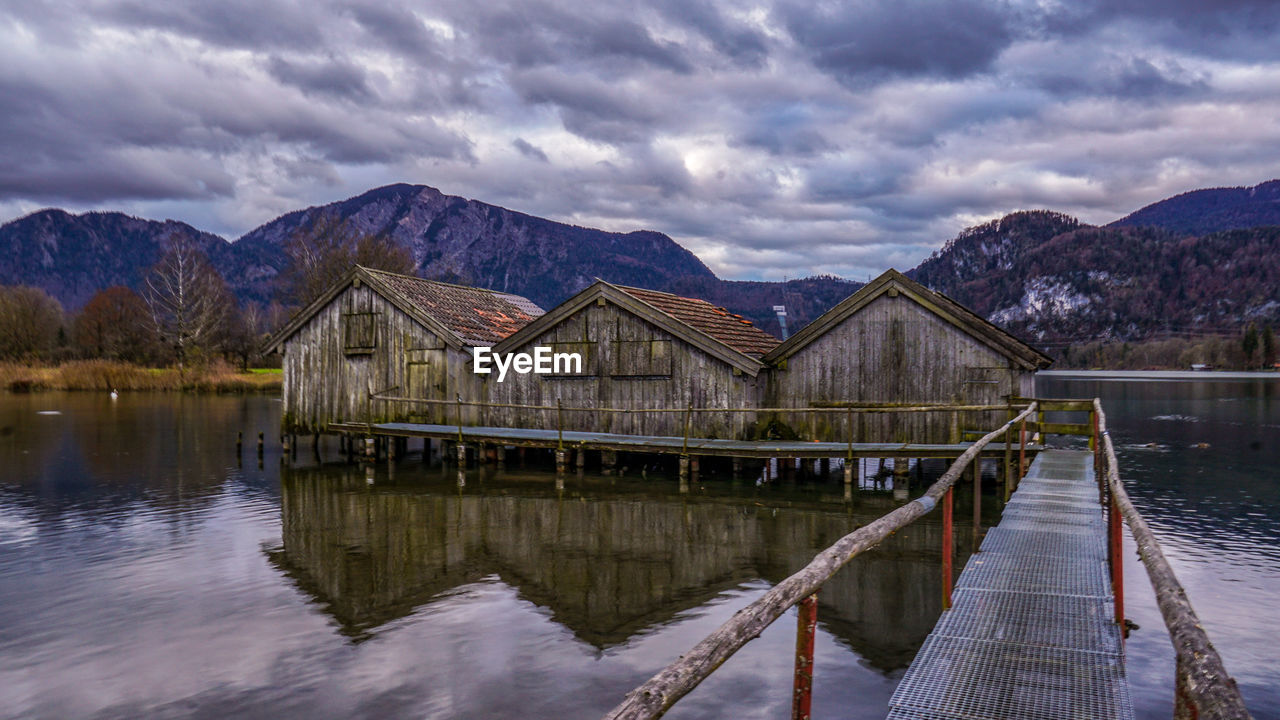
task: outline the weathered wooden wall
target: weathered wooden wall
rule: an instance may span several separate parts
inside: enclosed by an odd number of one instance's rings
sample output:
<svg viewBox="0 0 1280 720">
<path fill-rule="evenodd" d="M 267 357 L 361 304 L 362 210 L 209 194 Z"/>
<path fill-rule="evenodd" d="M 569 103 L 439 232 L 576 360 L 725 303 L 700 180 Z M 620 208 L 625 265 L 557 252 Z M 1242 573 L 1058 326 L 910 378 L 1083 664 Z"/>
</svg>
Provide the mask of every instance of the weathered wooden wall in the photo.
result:
<svg viewBox="0 0 1280 720">
<path fill-rule="evenodd" d="M 291 336 L 283 345 L 284 384 L 282 425 L 285 432 L 305 433 L 324 432 L 329 422 L 387 422 L 392 421 L 457 422 L 456 408 L 412 403 L 370 400 L 369 394 L 387 391 L 400 396 L 453 400 L 456 393 L 473 402 L 482 399 L 482 383 L 471 371 L 470 355 L 448 347 L 439 337 L 366 286 L 347 288 Z M 354 313 L 372 313 L 375 344 L 370 352 L 349 352 L 346 347 L 344 317 Z M 479 414 L 472 408 L 464 413 L 464 422 L 474 424 Z"/>
<path fill-rule="evenodd" d="M 492 374 L 486 382 L 490 402 L 555 406 L 558 399 L 568 407 L 650 408 L 723 407 L 759 407 L 765 378 L 734 373 L 734 368 L 613 304 L 591 304 L 517 350 L 530 353 L 535 345 L 551 346 L 558 352 L 583 352 L 584 372 L 581 376 L 509 375 L 500 384 Z M 564 413 L 564 429 L 652 435 L 683 435 L 684 415 L 679 413 L 650 414 Z M 693 416 L 690 435 L 697 437 L 742 438 L 755 420 L 753 413 L 704 413 Z M 556 413 L 490 409 L 485 412 L 485 424 L 519 427 L 556 428 Z"/>
<path fill-rule="evenodd" d="M 1009 394 L 1032 394 L 1033 373 L 1022 371 L 1002 355 L 902 294 L 894 298 L 885 294 L 785 360 L 785 368 L 771 372 L 767 401 L 771 407 L 821 406 L 836 403 L 932 403 L 1003 404 Z M 854 442 L 950 442 L 957 425 L 964 429 L 993 428 L 1007 420 L 1002 413 L 966 412 L 954 420 L 951 413 L 874 414 L 854 415 L 852 429 L 843 414 L 792 414 L 778 418 L 807 440 L 846 441 L 852 431 Z"/>
</svg>

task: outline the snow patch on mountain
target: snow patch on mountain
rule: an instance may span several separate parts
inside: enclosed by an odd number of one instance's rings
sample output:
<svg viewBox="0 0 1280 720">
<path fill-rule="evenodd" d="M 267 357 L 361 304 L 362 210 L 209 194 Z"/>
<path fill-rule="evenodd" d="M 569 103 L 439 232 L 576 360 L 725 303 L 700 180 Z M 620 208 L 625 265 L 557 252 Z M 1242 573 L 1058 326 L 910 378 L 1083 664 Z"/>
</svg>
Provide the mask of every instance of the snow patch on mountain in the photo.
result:
<svg viewBox="0 0 1280 720">
<path fill-rule="evenodd" d="M 1067 317 L 1089 306 L 1092 300 L 1058 277 L 1035 277 L 1027 282 L 1023 295 L 1017 304 L 998 310 L 992 314 L 990 320 L 998 324 L 1004 324 L 1025 319 L 1029 320 L 1050 317 Z"/>
</svg>

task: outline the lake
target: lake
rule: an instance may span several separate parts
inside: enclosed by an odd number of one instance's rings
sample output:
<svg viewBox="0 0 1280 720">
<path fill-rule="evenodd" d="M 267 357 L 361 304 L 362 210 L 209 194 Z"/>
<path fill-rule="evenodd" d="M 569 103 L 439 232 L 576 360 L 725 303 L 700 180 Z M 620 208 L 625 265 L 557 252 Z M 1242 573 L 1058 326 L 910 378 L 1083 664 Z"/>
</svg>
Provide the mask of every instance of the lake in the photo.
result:
<svg viewBox="0 0 1280 720">
<path fill-rule="evenodd" d="M 631 470 L 621 477 L 569 474 L 562 485 L 538 463 L 469 471 L 461 486 L 455 471 L 425 462 L 417 452 L 368 476 L 362 467 L 341 462 L 332 439 L 317 460 L 307 440 L 291 463 L 282 463 L 277 442 L 269 442 L 260 466 L 255 449 L 257 431 L 273 438 L 281 405 L 274 398 L 160 395 L 50 394 L 0 395 L 0 717 L 96 718 L 171 717 L 598 717 L 634 687 L 842 535 L 907 501 L 943 468 L 931 465 L 905 487 L 865 480 L 847 499 L 838 480 L 766 483 L 706 474 L 683 493 L 675 477 Z M 1280 718 L 1280 647 L 1270 638 L 1268 608 L 1280 587 L 1280 384 L 1271 379 L 1138 381 L 1046 376 L 1038 392 L 1046 396 L 1101 396 L 1106 404 L 1131 495 L 1150 521 L 1257 718 Z M 843 569 L 820 595 L 813 717 L 883 717 L 887 699 L 940 612 L 940 513 L 933 513 Z M 679 718 L 775 718 L 789 713 L 794 612 L 741 651 L 668 715 Z M 1169 717 L 1172 652 L 1139 563 L 1126 563 L 1129 615 L 1141 625 L 1127 646 L 1134 699 L 1142 717 Z M 956 518 L 970 518 L 971 490 L 959 488 Z M 957 564 L 963 565 L 972 530 L 960 522 Z M 999 517 L 993 488 L 987 484 L 985 524 Z M 243 455 L 236 458 L 236 432 L 246 434 Z"/>
</svg>

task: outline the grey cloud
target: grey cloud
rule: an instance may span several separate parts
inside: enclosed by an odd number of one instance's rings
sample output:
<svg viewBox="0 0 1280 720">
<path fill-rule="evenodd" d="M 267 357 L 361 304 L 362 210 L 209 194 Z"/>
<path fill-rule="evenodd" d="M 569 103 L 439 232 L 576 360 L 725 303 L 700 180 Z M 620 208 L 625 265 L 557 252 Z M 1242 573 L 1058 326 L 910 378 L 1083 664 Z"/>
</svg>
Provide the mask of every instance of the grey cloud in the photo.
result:
<svg viewBox="0 0 1280 720">
<path fill-rule="evenodd" d="M 215 45 L 258 49 L 281 48 L 314 48 L 325 43 L 318 22 L 323 16 L 312 3 L 301 0 L 274 0 L 268 3 L 257 0 L 221 0 L 214 2 L 199 0 L 167 0 L 163 2 L 147 2 L 143 0 L 128 0 L 102 6 L 98 12 L 98 18 L 130 27 L 159 29 L 202 40 Z"/>
<path fill-rule="evenodd" d="M 272 55 L 267 64 L 268 72 L 280 82 L 297 87 L 305 92 L 358 100 L 368 100 L 372 94 L 363 69 L 348 61 L 332 58 L 320 60 L 291 60 Z"/>
<path fill-rule="evenodd" d="M 610 6 L 593 4 L 560 6 L 552 2 L 515 0 L 505 5 L 487 3 L 479 6 L 463 6 L 463 12 L 454 14 L 456 20 L 484 39 L 486 51 L 508 64 L 524 68 L 566 62 L 594 63 L 612 72 L 630 72 L 634 63 L 689 74 L 694 70 L 683 49 L 674 44 L 656 40 L 645 26 Z"/>
<path fill-rule="evenodd" d="M 1002 4 L 977 0 L 886 3 L 863 0 L 849 5 L 788 2 L 776 10 L 796 41 L 810 53 L 815 63 L 843 81 L 858 84 L 895 76 L 933 75 L 950 78 L 962 77 L 985 70 L 1015 36 L 1011 14 L 1002 11 Z"/>
<path fill-rule="evenodd" d="M 512 145 L 524 156 L 545 163 L 550 161 L 545 152 L 536 146 L 521 138 L 517 138 L 512 141 Z"/>
</svg>

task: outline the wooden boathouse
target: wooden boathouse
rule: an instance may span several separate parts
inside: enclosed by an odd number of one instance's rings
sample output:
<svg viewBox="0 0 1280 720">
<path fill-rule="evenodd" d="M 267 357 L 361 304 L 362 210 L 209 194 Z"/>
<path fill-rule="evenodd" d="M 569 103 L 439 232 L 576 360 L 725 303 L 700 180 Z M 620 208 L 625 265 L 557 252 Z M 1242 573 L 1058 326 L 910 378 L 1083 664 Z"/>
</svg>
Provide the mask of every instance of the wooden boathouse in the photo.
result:
<svg viewBox="0 0 1280 720">
<path fill-rule="evenodd" d="M 300 312 L 268 342 L 265 350 L 282 352 L 284 376 L 282 430 L 285 434 L 326 433 L 335 422 L 457 422 L 456 410 L 443 405 L 386 400 L 379 395 L 405 396 L 419 399 L 481 401 L 484 397 L 483 377 L 472 372 L 471 347 L 493 345 L 544 313 L 539 307 L 522 296 L 434 281 L 356 266 Z M 468 406 L 462 420 L 473 425 L 478 419 L 478 411 Z"/>
<path fill-rule="evenodd" d="M 770 407 L 810 407 L 938 405 L 988 406 L 1009 403 L 1011 397 L 1034 396 L 1034 373 L 1052 363 L 1050 358 L 942 294 L 929 289 L 891 268 L 767 353 L 762 360 L 771 367 L 767 397 Z M 820 441 L 955 443 L 962 439 L 961 430 L 996 427 L 1007 418 L 998 411 L 897 414 L 786 413 L 783 421 L 802 439 Z"/>
<path fill-rule="evenodd" d="M 764 399 L 766 364 L 760 359 L 780 342 L 740 316 L 702 300 L 656 291 L 620 286 L 600 280 L 495 345 L 495 353 L 529 352 L 535 346 L 551 347 L 554 352 L 578 353 L 583 359 L 582 373 L 509 375 L 504 382 L 488 381 L 489 400 L 495 405 L 564 406 L 583 408 L 668 408 L 672 413 L 568 413 L 563 420 L 563 429 L 637 435 L 680 436 L 685 430 L 684 408 L 757 408 Z M 729 414 L 701 414 L 688 430 L 691 437 L 741 438 L 749 435 L 756 418 L 751 413 L 740 412 Z M 487 410 L 484 423 L 505 428 L 555 428 L 556 418 L 518 408 Z"/>
</svg>

